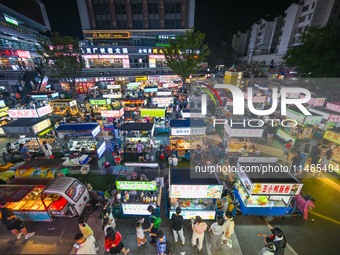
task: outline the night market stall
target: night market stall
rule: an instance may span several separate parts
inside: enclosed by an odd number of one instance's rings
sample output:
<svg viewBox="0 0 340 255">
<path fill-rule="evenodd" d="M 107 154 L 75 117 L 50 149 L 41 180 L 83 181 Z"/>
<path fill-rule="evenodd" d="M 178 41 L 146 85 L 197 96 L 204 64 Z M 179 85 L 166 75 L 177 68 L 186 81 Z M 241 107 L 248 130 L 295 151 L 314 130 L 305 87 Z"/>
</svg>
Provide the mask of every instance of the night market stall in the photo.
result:
<svg viewBox="0 0 340 255">
<path fill-rule="evenodd" d="M 327 130 L 324 135 L 322 141 L 325 140 L 326 140 L 334 144 L 331 144 L 332 151 L 332 155 L 331 160 L 327 169 L 321 169 L 324 170 L 328 170 L 335 173 L 340 174 L 340 134 L 338 129 L 337 132 L 332 130 Z"/>
<path fill-rule="evenodd" d="M 24 221 L 41 221 L 46 222 L 53 221 L 55 217 L 72 217 L 79 216 L 83 213 L 89 194 L 85 186 L 74 178 L 68 177 L 58 177 L 54 179 L 48 178 L 20 178 L 21 180 L 16 179 L 10 184 L 4 185 L 0 185 L 0 203 L 6 203 L 5 207 L 11 209 L 15 215 Z M 51 160 L 50 163 L 46 164 L 53 164 Z"/>
<path fill-rule="evenodd" d="M 155 209 L 160 207 L 163 182 L 163 178 L 160 177 L 160 168 L 158 163 L 125 163 L 122 167 L 116 179 L 116 186 L 119 193 L 117 196 L 119 203 L 121 216 L 151 215 L 150 214 L 147 209 L 149 205 L 152 205 Z M 129 174 L 132 178 L 127 178 Z"/>
<path fill-rule="evenodd" d="M 322 136 L 327 129 L 330 129 L 334 127 L 338 127 L 340 124 L 340 105 L 333 103 L 327 103 L 326 107 L 313 107 L 315 108 L 310 107 L 309 110 L 311 112 L 322 116 L 323 117 L 323 121 L 322 123 L 318 125 L 318 130 L 316 130 L 316 133 L 322 133 L 318 137 Z"/>
<path fill-rule="evenodd" d="M 159 134 L 161 132 L 169 132 L 169 123 L 170 121 L 167 117 L 166 119 L 165 109 L 141 109 L 141 117 L 148 122 L 154 123 L 155 125 L 155 135 Z"/>
<path fill-rule="evenodd" d="M 177 158 L 183 158 L 190 159 L 192 155 L 191 154 L 191 150 L 195 150 L 199 144 L 204 149 L 204 139 L 206 135 L 206 130 L 207 126 L 203 120 L 170 120 L 170 149 L 176 154 Z"/>
<path fill-rule="evenodd" d="M 53 115 L 56 117 L 64 117 L 67 112 L 69 112 L 70 116 L 73 116 L 78 114 L 79 112 L 76 100 L 72 99 L 58 99 L 50 102 L 50 105 L 52 109 Z"/>
<path fill-rule="evenodd" d="M 122 96 L 121 89 L 121 85 L 119 84 L 108 84 L 107 86 L 106 84 L 107 90 L 103 90 L 103 97 L 106 98 L 121 98 Z"/>
<path fill-rule="evenodd" d="M 46 104 L 53 100 L 54 100 L 59 98 L 59 93 L 55 91 L 32 91 L 30 95 L 29 96 L 32 100 L 33 101 L 38 102 L 42 104 Z"/>
<path fill-rule="evenodd" d="M 44 141 L 46 141 L 53 148 L 56 143 L 55 137 L 51 131 L 53 130 L 50 119 L 42 118 L 31 118 L 27 119 L 20 119 L 7 124 L 2 127 L 5 133 L 8 137 L 10 141 L 16 145 L 20 144 L 24 144 L 25 148 L 34 156 L 43 156 L 44 154 L 41 147 Z"/>
<path fill-rule="evenodd" d="M 91 107 L 91 108 L 95 115 L 96 119 L 101 119 L 102 117 L 101 111 L 104 111 L 111 110 L 111 99 L 109 98 L 93 98 L 89 100 Z"/>
<path fill-rule="evenodd" d="M 277 157 L 243 157 L 238 160 L 236 182 L 234 190 L 235 197 L 240 201 L 240 208 L 243 215 L 259 215 L 266 216 L 266 220 L 270 221 L 277 216 L 288 214 L 290 214 L 293 209 L 291 202 L 293 197 L 300 194 L 303 184 L 289 172 L 289 167 L 276 164 Z"/>
<path fill-rule="evenodd" d="M 217 179 L 212 176 L 209 178 L 190 178 L 190 169 L 186 168 L 171 168 L 169 182 L 170 182 L 169 195 L 169 203 L 166 204 L 166 211 L 169 211 L 169 218 L 175 212 L 177 207 L 181 207 L 181 214 L 184 219 L 193 219 L 198 216 L 205 220 L 214 220 L 216 214 L 218 201 L 221 199 L 223 189 L 223 185 Z"/>
</svg>

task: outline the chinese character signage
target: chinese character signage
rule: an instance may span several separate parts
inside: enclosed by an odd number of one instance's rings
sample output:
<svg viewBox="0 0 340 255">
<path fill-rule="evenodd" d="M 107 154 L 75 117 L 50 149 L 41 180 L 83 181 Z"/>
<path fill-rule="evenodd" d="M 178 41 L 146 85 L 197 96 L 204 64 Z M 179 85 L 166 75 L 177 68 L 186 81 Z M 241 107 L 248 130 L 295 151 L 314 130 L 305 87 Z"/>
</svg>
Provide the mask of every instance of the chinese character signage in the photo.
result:
<svg viewBox="0 0 340 255">
<path fill-rule="evenodd" d="M 115 77 L 98 77 L 93 80 L 96 82 L 110 82 L 108 81 L 112 82 L 110 81 L 115 81 Z"/>
<path fill-rule="evenodd" d="M 339 102 L 335 102 L 333 103 L 327 103 L 326 105 L 326 109 L 331 110 L 336 112 L 340 112 L 340 104 Z"/>
<path fill-rule="evenodd" d="M 49 105 L 42 107 L 37 109 L 37 110 L 39 117 L 46 115 L 52 112 L 52 110 L 50 106 Z"/>
<path fill-rule="evenodd" d="M 340 115 L 331 114 L 328 120 L 328 122 L 334 122 L 339 123 L 340 121 Z"/>
<path fill-rule="evenodd" d="M 105 31 L 105 32 L 93 30 L 91 31 L 84 31 L 85 39 L 126 39 L 130 38 L 130 32 L 128 31 L 118 31 L 120 32 L 114 31 Z"/>
<path fill-rule="evenodd" d="M 110 99 L 90 99 L 90 104 L 93 105 L 106 105 L 110 103 Z"/>
<path fill-rule="evenodd" d="M 170 190 L 170 198 L 217 198 L 217 199 L 221 198 L 222 190 L 223 185 L 171 185 Z"/>
<path fill-rule="evenodd" d="M 290 119 L 296 120 L 298 123 L 303 124 L 305 119 L 305 115 L 294 111 L 288 108 L 286 112 L 286 116 Z"/>
<path fill-rule="evenodd" d="M 171 128 L 171 135 L 175 136 L 176 135 L 180 136 L 191 135 L 205 135 L 206 131 L 206 127 L 199 127 L 195 128 Z"/>
<path fill-rule="evenodd" d="M 107 89 L 120 89 L 121 87 L 122 86 L 118 84 L 116 85 L 107 85 Z"/>
<path fill-rule="evenodd" d="M 135 78 L 136 82 L 139 82 L 148 80 L 148 77 L 146 76 L 138 76 Z"/>
<path fill-rule="evenodd" d="M 157 208 L 157 205 L 155 204 L 146 203 L 140 204 L 134 204 L 122 203 L 122 206 L 123 214 L 128 215 L 149 215 L 151 214 L 147 209 L 149 205 L 151 205 L 155 208 Z"/>
<path fill-rule="evenodd" d="M 158 189 L 155 181 L 150 182 L 140 181 L 116 181 L 116 185 L 118 190 L 150 190 L 150 191 Z"/>
<path fill-rule="evenodd" d="M 144 92 L 157 92 L 158 90 L 158 88 L 156 87 L 145 87 L 144 90 Z"/>
<path fill-rule="evenodd" d="M 299 194 L 302 188 L 303 184 L 275 184 L 267 183 L 265 184 L 252 184 L 251 190 L 250 194 L 257 195 L 272 195 L 270 194 L 279 195 L 295 195 Z"/>
<path fill-rule="evenodd" d="M 165 117 L 165 109 L 141 109 L 141 117 Z"/>
<path fill-rule="evenodd" d="M 340 134 L 332 132 L 328 130 L 327 130 L 324 135 L 323 138 L 335 143 L 340 144 Z"/>
<path fill-rule="evenodd" d="M 35 118 L 39 117 L 37 111 L 33 109 L 25 109 L 19 110 L 15 109 L 11 109 L 7 111 L 9 112 L 8 113 L 9 117 L 14 118 Z"/>
<path fill-rule="evenodd" d="M 33 126 L 32 127 L 34 134 L 37 134 L 51 126 L 51 122 L 50 119 L 46 119 L 41 122 Z"/>
<path fill-rule="evenodd" d="M 123 108 L 119 110 L 103 110 L 101 111 L 101 115 L 102 117 L 113 118 L 119 118 L 123 116 L 124 114 L 124 108 Z"/>
<path fill-rule="evenodd" d="M 171 96 L 172 95 L 172 91 L 158 91 L 157 94 L 157 96 L 169 96 L 167 95 Z"/>
<path fill-rule="evenodd" d="M 173 98 L 171 97 L 152 97 L 152 104 L 164 104 L 168 105 L 173 103 Z"/>
<path fill-rule="evenodd" d="M 86 54 L 128 54 L 128 48 L 114 47 L 103 47 L 97 46 L 95 47 L 87 47 L 83 49 L 83 53 Z"/>
</svg>

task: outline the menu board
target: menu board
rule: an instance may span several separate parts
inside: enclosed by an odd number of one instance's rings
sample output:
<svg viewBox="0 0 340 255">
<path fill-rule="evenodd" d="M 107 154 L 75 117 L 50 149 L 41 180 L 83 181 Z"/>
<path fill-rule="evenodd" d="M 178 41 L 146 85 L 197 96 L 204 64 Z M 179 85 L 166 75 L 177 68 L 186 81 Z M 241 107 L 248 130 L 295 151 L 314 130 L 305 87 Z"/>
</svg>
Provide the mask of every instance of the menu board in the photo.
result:
<svg viewBox="0 0 340 255">
<path fill-rule="evenodd" d="M 93 105 L 105 105 L 109 104 L 110 100 L 111 99 L 90 99 L 90 104 Z"/>
<path fill-rule="evenodd" d="M 141 117 L 165 117 L 165 109 L 141 109 Z"/>
<path fill-rule="evenodd" d="M 295 120 L 299 123 L 302 124 L 304 123 L 305 115 L 294 111 L 290 109 L 287 109 L 286 114 L 287 117 L 291 119 Z"/>
<path fill-rule="evenodd" d="M 202 127 L 198 128 L 171 128 L 171 135 L 178 135 L 182 136 L 187 135 L 205 135 L 206 131 L 206 129 L 205 127 Z"/>
<path fill-rule="evenodd" d="M 46 129 L 51 126 L 51 122 L 50 119 L 46 119 L 42 121 L 43 122 L 38 123 L 33 126 L 32 127 L 34 134 L 36 134 Z"/>
<path fill-rule="evenodd" d="M 335 143 L 340 144 L 340 134 L 333 132 L 327 130 L 324 135 L 323 138 Z"/>
<path fill-rule="evenodd" d="M 156 190 L 157 188 L 156 182 L 154 181 L 150 182 L 136 181 L 116 181 L 116 185 L 118 190 Z"/>
<path fill-rule="evenodd" d="M 307 124 L 311 125 L 320 124 L 322 120 L 323 117 L 321 116 L 306 116 L 305 122 L 302 124 Z"/>
<path fill-rule="evenodd" d="M 212 210 L 187 210 L 183 209 L 181 212 L 181 216 L 182 215 L 184 219 L 193 219 L 197 216 L 199 216 L 204 220 L 214 220 L 215 218 L 216 211 Z M 170 217 L 171 219 L 172 214 L 177 212 L 174 210 L 170 210 Z"/>
<path fill-rule="evenodd" d="M 155 204 L 144 203 L 142 204 L 126 204 L 124 203 L 122 204 L 123 214 L 128 215 L 149 215 L 151 214 L 147 209 L 149 205 L 151 205 L 155 208 L 157 208 L 157 205 Z"/>
<path fill-rule="evenodd" d="M 124 108 L 119 109 L 121 110 L 101 110 L 101 115 L 102 117 L 115 118 L 119 118 L 124 115 Z"/>
<path fill-rule="evenodd" d="M 251 191 L 250 193 L 254 195 L 267 195 L 271 194 L 278 195 L 295 195 L 299 194 L 302 188 L 303 184 L 252 184 Z"/>
<path fill-rule="evenodd" d="M 170 198 L 220 198 L 222 194 L 222 185 L 171 185 L 170 190 Z"/>
<path fill-rule="evenodd" d="M 172 104 L 173 102 L 173 97 L 152 97 L 152 104 Z"/>
</svg>

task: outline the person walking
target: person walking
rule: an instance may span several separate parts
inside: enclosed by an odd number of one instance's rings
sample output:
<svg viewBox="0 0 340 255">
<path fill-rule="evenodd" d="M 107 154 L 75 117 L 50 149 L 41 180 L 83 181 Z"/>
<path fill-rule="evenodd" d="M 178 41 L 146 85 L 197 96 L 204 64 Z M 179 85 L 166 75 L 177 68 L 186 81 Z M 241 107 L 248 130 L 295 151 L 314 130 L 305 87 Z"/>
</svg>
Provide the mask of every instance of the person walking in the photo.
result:
<svg viewBox="0 0 340 255">
<path fill-rule="evenodd" d="M 116 254 L 121 252 L 121 250 L 124 254 L 125 255 L 129 253 L 129 249 L 126 249 L 124 244 L 121 242 L 122 238 L 121 234 L 113 228 L 111 227 L 110 226 L 107 230 L 107 235 L 105 238 L 105 250 L 111 254 Z"/>
<path fill-rule="evenodd" d="M 52 155 L 52 147 L 45 141 L 43 141 L 42 150 L 44 153 L 47 159 L 51 157 Z"/>
<path fill-rule="evenodd" d="M 276 248 L 274 244 L 272 239 L 270 237 L 266 237 L 264 240 L 265 244 L 265 247 L 262 248 L 258 255 L 271 255 L 275 254 Z"/>
<path fill-rule="evenodd" d="M 234 232 L 235 223 L 234 222 L 232 213 L 228 211 L 226 211 L 224 215 L 224 220 L 225 220 L 224 224 L 224 228 L 223 232 L 224 234 L 222 237 L 221 245 L 222 244 L 227 244 L 231 249 L 232 247 L 232 243 L 231 236 Z"/>
<path fill-rule="evenodd" d="M 205 232 L 207 228 L 207 224 L 203 222 L 202 218 L 200 216 L 196 216 L 195 221 L 193 220 L 195 219 L 191 219 L 192 223 L 192 228 L 193 232 L 192 239 L 192 247 L 195 247 L 197 244 L 197 238 L 198 240 L 198 250 L 199 252 L 202 250 L 204 237 L 204 232 Z"/>
<path fill-rule="evenodd" d="M 267 141 L 269 144 L 271 140 L 272 141 L 274 133 L 275 133 L 276 129 L 276 127 L 272 125 L 268 125 L 268 129 L 267 132 L 268 130 L 267 137 L 268 140 Z"/>
<path fill-rule="evenodd" d="M 105 218 L 109 218 L 109 221 L 111 225 L 115 228 L 116 226 L 115 220 L 113 216 L 112 211 L 111 204 L 108 199 L 106 199 L 102 202 L 106 205 L 103 206 L 102 216 L 103 214 L 103 221 Z"/>
<path fill-rule="evenodd" d="M 166 251 L 168 250 L 167 244 L 167 240 L 166 237 L 163 232 L 164 231 L 158 230 L 160 231 L 157 231 L 156 235 L 158 239 L 157 240 L 157 254 L 159 255 L 163 255 L 170 254 Z"/>
<path fill-rule="evenodd" d="M 288 162 L 289 158 L 289 152 L 292 147 L 292 142 L 294 141 L 290 140 L 285 144 L 284 149 L 284 151 L 280 158 L 281 161 L 285 155 L 287 158 L 286 162 Z"/>
<path fill-rule="evenodd" d="M 224 220 L 223 216 L 219 215 L 217 217 L 217 222 L 213 223 L 211 226 L 209 231 L 210 235 L 210 249 L 213 254 L 219 247 L 219 243 L 220 244 L 224 228 Z"/>
<path fill-rule="evenodd" d="M 321 143 L 317 143 L 319 144 L 313 146 L 311 150 L 310 156 L 311 158 L 311 168 L 313 167 L 315 168 L 318 163 L 320 159 L 321 153 L 321 148 L 322 144 Z"/>
<path fill-rule="evenodd" d="M 298 171 L 297 175 L 299 175 L 303 173 L 304 167 L 308 157 L 309 149 L 305 147 L 304 151 L 300 154 L 301 158 L 301 160 L 299 164 L 299 168 L 298 166 L 299 171 Z"/>
<path fill-rule="evenodd" d="M 102 229 L 104 232 L 105 237 L 107 234 L 107 229 L 110 227 L 114 228 L 113 222 L 109 219 L 111 218 L 106 217 L 103 219 L 102 228 Z"/>
<path fill-rule="evenodd" d="M 25 240 L 26 240 L 35 235 L 35 232 L 28 233 L 28 232 L 22 220 L 16 216 L 14 214 L 9 208 L 7 208 L 0 204 L 0 217 L 1 221 L 7 228 L 10 231 L 15 235 L 18 240 L 23 236 L 25 236 Z"/>
<path fill-rule="evenodd" d="M 84 237 L 85 238 L 86 238 L 90 235 L 94 235 L 94 233 L 92 229 L 86 222 L 85 216 L 81 216 L 78 220 L 79 226 L 79 228 Z"/>
<path fill-rule="evenodd" d="M 74 247 L 76 251 L 76 254 L 97 254 L 97 250 L 99 250 L 99 246 L 98 248 L 95 247 L 95 243 L 96 241 L 93 235 L 89 235 L 86 239 L 82 233 L 77 233 L 74 238 L 76 242 L 76 243 Z"/>
<path fill-rule="evenodd" d="M 275 255 L 284 255 L 284 250 L 286 246 L 286 238 L 283 232 L 280 228 L 274 228 L 269 224 L 267 224 L 273 235 L 271 236 L 270 237 L 270 238 L 273 242 L 276 248 Z M 263 235 L 263 237 L 267 238 L 267 235 Z"/>
<path fill-rule="evenodd" d="M 27 162 L 30 160 L 32 156 L 27 149 L 28 148 L 25 148 L 23 144 L 20 144 L 19 147 L 19 153 L 24 161 Z"/>
<path fill-rule="evenodd" d="M 144 232 L 145 232 L 145 229 L 144 231 L 142 227 L 142 223 L 143 222 L 139 221 L 137 222 L 136 223 L 136 229 L 137 239 L 138 247 L 140 247 L 140 246 L 145 244 L 146 242 L 146 236 Z"/>
<path fill-rule="evenodd" d="M 172 223 L 172 228 L 175 242 L 179 241 L 178 240 L 178 237 L 179 235 L 183 246 L 185 243 L 185 238 L 183 232 L 183 217 L 181 214 L 181 208 L 179 207 L 176 208 L 176 213 L 173 213 L 171 217 Z"/>
<path fill-rule="evenodd" d="M 151 239 L 150 244 L 155 245 L 156 245 L 156 236 L 155 234 L 157 233 L 160 222 L 159 221 L 159 212 L 155 210 L 155 208 L 151 205 L 149 205 L 147 209 L 151 214 L 149 219 L 150 225 L 149 229 L 146 229 L 145 232 L 150 232 Z M 152 235 L 153 234 L 155 235 Z"/>
<path fill-rule="evenodd" d="M 143 151 L 144 147 L 141 143 L 141 140 L 139 140 L 137 145 L 135 147 L 138 159 L 139 159 L 139 162 L 141 162 L 141 160 L 146 161 L 144 157 Z"/>
<path fill-rule="evenodd" d="M 301 153 L 300 151 L 297 151 L 297 153 L 292 159 L 290 168 L 290 172 L 293 173 L 295 174 L 293 175 L 297 175 L 297 172 L 299 168 L 301 160 L 302 160 Z"/>
</svg>

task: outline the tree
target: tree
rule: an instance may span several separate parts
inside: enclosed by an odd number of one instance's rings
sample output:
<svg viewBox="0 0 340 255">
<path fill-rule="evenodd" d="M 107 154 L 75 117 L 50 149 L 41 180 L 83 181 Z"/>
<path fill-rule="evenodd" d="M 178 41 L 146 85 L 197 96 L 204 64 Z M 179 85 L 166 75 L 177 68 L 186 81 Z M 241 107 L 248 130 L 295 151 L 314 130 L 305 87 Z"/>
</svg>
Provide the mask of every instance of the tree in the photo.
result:
<svg viewBox="0 0 340 255">
<path fill-rule="evenodd" d="M 335 31 L 333 23 L 329 23 L 324 27 L 310 27 L 301 37 L 301 45 L 288 50 L 283 58 L 287 66 L 295 68 L 299 72 L 301 76 L 321 77 L 337 77 L 340 73 L 340 34 Z"/>
<path fill-rule="evenodd" d="M 190 30 L 186 30 L 186 37 L 180 36 L 175 39 L 169 41 L 169 46 L 165 47 L 164 53 L 166 60 L 166 65 L 178 75 L 181 79 L 184 85 L 186 80 L 189 76 L 191 74 L 195 73 L 200 67 L 201 62 L 205 60 L 206 56 L 210 54 L 210 51 L 207 44 L 203 44 L 205 34 L 198 31 L 194 32 L 194 27 Z"/>
<path fill-rule="evenodd" d="M 77 39 L 73 38 L 69 36 L 62 37 L 57 33 L 52 33 L 50 40 L 45 39 L 38 41 L 41 47 L 38 51 L 40 55 L 44 57 L 47 67 L 52 73 L 54 75 L 60 79 L 60 80 L 65 79 L 69 85 L 71 93 L 74 97 L 75 91 L 75 80 L 81 76 L 82 69 L 86 66 L 82 57 L 82 52 Z"/>
</svg>

